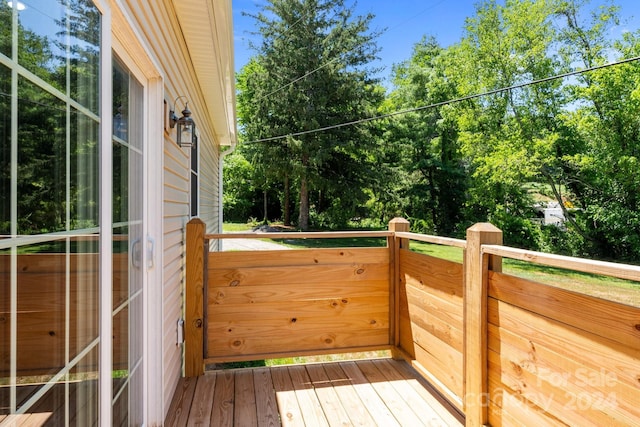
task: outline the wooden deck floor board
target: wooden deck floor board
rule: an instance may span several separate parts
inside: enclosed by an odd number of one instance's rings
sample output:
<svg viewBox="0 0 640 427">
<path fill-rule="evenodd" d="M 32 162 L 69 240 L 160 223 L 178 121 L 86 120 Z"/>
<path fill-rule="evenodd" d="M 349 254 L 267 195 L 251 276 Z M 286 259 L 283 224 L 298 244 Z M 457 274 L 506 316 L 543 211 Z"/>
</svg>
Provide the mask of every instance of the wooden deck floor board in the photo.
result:
<svg viewBox="0 0 640 427">
<path fill-rule="evenodd" d="M 270 427 L 280 425 L 277 402 L 274 393 L 274 386 L 271 374 L 268 368 L 258 368 L 253 371 L 256 402 L 256 410 L 258 427 Z"/>
<path fill-rule="evenodd" d="M 345 409 L 335 389 L 331 383 L 322 365 L 318 364 L 306 365 L 307 374 L 308 373 L 325 415 L 330 426 L 347 426 L 352 424 L 349 415 Z"/>
<path fill-rule="evenodd" d="M 445 398 L 438 394 L 433 387 L 428 384 L 427 381 L 421 378 L 416 378 L 415 372 L 408 364 L 396 361 L 392 361 L 395 365 L 396 369 L 403 374 L 411 386 L 437 413 L 445 426 L 458 425 L 464 425 L 464 418 L 462 414 L 458 412 L 454 406 L 445 400 Z"/>
<path fill-rule="evenodd" d="M 188 418 L 190 413 L 191 406 L 194 399 L 194 394 L 198 378 L 181 378 L 178 384 L 171 403 L 165 425 L 178 427 L 187 425 Z"/>
<path fill-rule="evenodd" d="M 384 426 L 398 426 L 400 425 L 382 399 L 358 367 L 355 362 L 342 362 L 340 365 L 349 378 L 353 385 L 355 390 L 367 409 L 379 425 Z"/>
<path fill-rule="evenodd" d="M 396 363 L 385 360 L 377 362 L 376 366 L 397 392 L 404 397 L 406 402 L 411 409 L 425 424 L 433 427 L 438 426 L 447 427 L 442 422 L 438 414 L 422 396 L 414 391 L 409 382 L 396 368 Z"/>
<path fill-rule="evenodd" d="M 281 367 L 270 369 L 280 416 L 280 421 L 284 427 L 290 427 L 304 426 L 304 421 L 302 415 L 302 411 L 298 402 L 292 382 L 286 367 Z"/>
<path fill-rule="evenodd" d="M 364 403 L 360 398 L 349 378 L 338 363 L 334 363 L 324 365 L 324 369 L 338 396 L 349 416 L 353 425 L 362 426 L 367 426 L 376 424 Z"/>
<path fill-rule="evenodd" d="M 414 414 L 410 406 L 403 397 L 384 376 L 373 361 L 366 360 L 356 362 L 357 366 L 363 373 L 395 417 L 401 426 L 424 426 L 426 425 L 421 418 Z"/>
<path fill-rule="evenodd" d="M 303 365 L 288 366 L 288 368 L 300 407 L 303 416 L 304 422 L 306 426 L 317 426 L 319 427 L 328 425 L 322 406 L 316 393 L 306 370 Z"/>
<path fill-rule="evenodd" d="M 211 421 L 210 425 L 222 427 L 232 427 L 234 424 L 235 402 L 235 373 L 231 371 L 221 371 L 216 373 L 216 387 L 214 393 L 214 398 L 211 403 L 213 407 L 211 415 Z"/>
<path fill-rule="evenodd" d="M 215 388 L 216 378 L 216 374 L 207 374 L 198 380 L 194 393 L 187 425 L 190 427 L 195 426 L 209 426 L 212 409 L 211 401 L 213 401 Z"/>
<path fill-rule="evenodd" d="M 181 380 L 175 393 L 165 425 L 258 426 L 331 426 L 335 425 L 370 426 L 414 426 L 418 425 L 441 426 L 463 426 L 464 420 L 457 414 L 451 414 L 449 406 L 418 378 L 418 374 L 404 362 L 383 359 L 365 361 L 343 362 L 264 368 L 252 368 L 212 372 L 192 380 Z M 208 413 L 210 417 L 206 422 L 202 421 Z"/>
<path fill-rule="evenodd" d="M 256 396 L 253 375 L 253 371 L 249 370 L 235 372 L 235 393 L 234 402 L 242 402 L 242 405 L 234 404 L 234 425 L 239 425 L 254 426 L 258 425 L 256 409 Z"/>
</svg>

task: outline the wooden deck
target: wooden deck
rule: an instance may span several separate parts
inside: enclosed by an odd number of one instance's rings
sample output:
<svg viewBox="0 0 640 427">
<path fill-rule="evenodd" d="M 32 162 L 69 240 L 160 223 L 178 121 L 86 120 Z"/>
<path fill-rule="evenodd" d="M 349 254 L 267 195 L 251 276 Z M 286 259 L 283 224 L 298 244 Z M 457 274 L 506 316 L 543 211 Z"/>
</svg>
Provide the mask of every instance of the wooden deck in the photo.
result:
<svg viewBox="0 0 640 427">
<path fill-rule="evenodd" d="M 367 360 L 216 371 L 208 372 L 199 377 L 181 379 L 176 391 L 165 422 L 165 426 L 300 426 L 453 426 L 465 424 L 462 416 L 436 394 L 407 363 L 390 359 Z"/>
</svg>

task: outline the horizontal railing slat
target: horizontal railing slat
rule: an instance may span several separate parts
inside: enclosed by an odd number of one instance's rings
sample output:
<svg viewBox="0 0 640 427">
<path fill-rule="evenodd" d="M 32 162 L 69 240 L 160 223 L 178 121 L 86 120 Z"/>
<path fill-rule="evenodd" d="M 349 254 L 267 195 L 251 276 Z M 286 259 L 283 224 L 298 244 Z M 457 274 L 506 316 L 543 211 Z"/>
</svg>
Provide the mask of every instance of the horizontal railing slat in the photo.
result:
<svg viewBox="0 0 640 427">
<path fill-rule="evenodd" d="M 466 240 L 430 235 L 408 232 L 396 232 L 395 235 L 398 238 L 404 238 L 423 242 L 443 245 L 457 247 L 464 249 L 466 248 Z"/>
<path fill-rule="evenodd" d="M 520 249 L 497 245 L 482 245 L 482 252 L 486 254 L 496 255 L 507 258 L 515 259 L 532 263 L 578 271 L 584 273 L 597 274 L 640 282 L 640 266 L 580 258 L 576 258 L 562 255 L 557 255 Z"/>
<path fill-rule="evenodd" d="M 213 240 L 220 239 L 305 239 L 355 238 L 384 238 L 393 236 L 394 232 L 384 231 L 341 231 L 339 232 L 274 232 L 256 233 L 252 232 L 240 233 L 225 233 L 209 234 L 205 235 L 205 239 Z"/>
</svg>

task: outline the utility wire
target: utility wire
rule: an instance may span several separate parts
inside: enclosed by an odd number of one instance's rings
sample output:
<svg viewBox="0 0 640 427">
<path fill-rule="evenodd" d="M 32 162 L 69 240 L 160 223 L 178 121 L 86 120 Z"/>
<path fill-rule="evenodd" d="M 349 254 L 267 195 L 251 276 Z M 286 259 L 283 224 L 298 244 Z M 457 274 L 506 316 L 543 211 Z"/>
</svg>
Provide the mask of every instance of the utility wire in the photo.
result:
<svg viewBox="0 0 640 427">
<path fill-rule="evenodd" d="M 341 58 L 336 57 L 312 70 L 284 85 L 260 97 L 258 100 L 261 100 L 269 96 L 279 92 L 289 87 L 299 81 L 302 80 L 329 65 Z M 398 23 L 394 26 L 381 32 L 380 38 L 396 29 L 400 27 L 405 23 L 416 18 L 418 16 L 434 8 L 444 2 L 446 0 L 440 0 L 414 15 Z M 292 24 L 282 36 L 286 35 L 302 18 L 302 17 Z"/>
<path fill-rule="evenodd" d="M 260 97 L 256 102 L 268 97 L 285 89 L 291 86 L 299 81 L 304 79 L 309 76 L 325 67 L 339 60 L 341 57 L 335 57 L 335 58 L 321 65 L 313 70 L 308 72 L 301 76 L 282 86 Z"/>
<path fill-rule="evenodd" d="M 523 83 L 462 97 L 413 108 L 401 110 L 385 114 L 318 128 L 310 130 L 297 132 L 245 142 L 244 144 L 250 144 L 274 141 L 286 138 L 316 133 L 359 124 L 423 110 L 461 102 L 512 90 L 573 76 L 610 67 L 633 62 L 640 60 L 640 56 L 621 60 L 580 70 L 577 70 Z"/>
</svg>

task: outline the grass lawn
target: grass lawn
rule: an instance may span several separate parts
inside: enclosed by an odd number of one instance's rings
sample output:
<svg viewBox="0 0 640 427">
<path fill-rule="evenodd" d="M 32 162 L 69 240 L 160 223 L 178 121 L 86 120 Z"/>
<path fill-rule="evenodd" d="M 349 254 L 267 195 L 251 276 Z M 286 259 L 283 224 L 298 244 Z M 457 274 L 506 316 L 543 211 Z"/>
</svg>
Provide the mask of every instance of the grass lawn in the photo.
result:
<svg viewBox="0 0 640 427">
<path fill-rule="evenodd" d="M 223 232 L 251 232 L 253 228 L 256 224 L 246 223 L 223 223 Z"/>
</svg>

